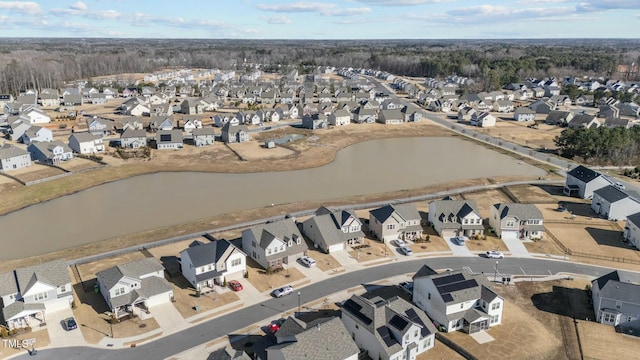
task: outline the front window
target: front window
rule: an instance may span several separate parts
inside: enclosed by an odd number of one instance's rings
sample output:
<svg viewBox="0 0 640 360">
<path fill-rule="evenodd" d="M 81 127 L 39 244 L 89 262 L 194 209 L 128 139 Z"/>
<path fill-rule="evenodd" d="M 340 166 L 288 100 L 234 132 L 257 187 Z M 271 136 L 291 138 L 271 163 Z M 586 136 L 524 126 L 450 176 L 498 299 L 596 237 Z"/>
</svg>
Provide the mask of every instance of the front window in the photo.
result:
<svg viewBox="0 0 640 360">
<path fill-rule="evenodd" d="M 125 292 L 125 287 L 120 287 L 115 290 L 115 296 L 119 296 L 124 294 Z"/>
<path fill-rule="evenodd" d="M 394 230 L 396 227 L 396 225 L 394 224 L 388 224 L 387 226 L 387 230 Z"/>
<path fill-rule="evenodd" d="M 495 310 L 500 308 L 500 304 L 499 302 L 497 303 L 492 304 L 492 310 Z"/>
<path fill-rule="evenodd" d="M 507 221 L 506 223 L 506 227 L 513 227 L 515 226 L 515 222 L 513 221 Z"/>
<path fill-rule="evenodd" d="M 59 291 L 62 293 L 66 292 L 67 291 L 66 289 L 66 285 L 63 285 L 59 287 Z"/>
<path fill-rule="evenodd" d="M 613 323 L 615 320 L 615 315 L 613 314 L 608 313 L 604 313 L 604 317 L 603 321 L 607 323 Z"/>
<path fill-rule="evenodd" d="M 497 323 L 499 319 L 499 315 L 496 315 L 492 316 L 490 321 L 491 323 L 492 324 Z"/>
<path fill-rule="evenodd" d="M 243 259 L 240 258 L 232 260 L 231 266 L 237 266 L 241 265 L 242 261 L 242 260 Z"/>
<path fill-rule="evenodd" d="M 48 296 L 47 292 L 41 292 L 43 293 L 38 293 L 34 295 L 35 302 L 36 301 L 42 301 L 48 298 Z"/>
</svg>

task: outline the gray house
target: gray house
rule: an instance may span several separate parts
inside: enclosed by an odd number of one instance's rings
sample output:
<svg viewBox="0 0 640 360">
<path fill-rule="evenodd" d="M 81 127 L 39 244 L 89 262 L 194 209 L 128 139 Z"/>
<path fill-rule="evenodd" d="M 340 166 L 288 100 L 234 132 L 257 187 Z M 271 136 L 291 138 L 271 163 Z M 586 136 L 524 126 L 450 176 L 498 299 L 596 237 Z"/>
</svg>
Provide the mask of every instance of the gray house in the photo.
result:
<svg viewBox="0 0 640 360">
<path fill-rule="evenodd" d="M 205 127 L 193 129 L 191 133 L 193 138 L 193 145 L 197 147 L 211 145 L 215 143 L 215 130 L 211 127 Z"/>
<path fill-rule="evenodd" d="M 201 99 L 186 99 L 180 105 L 182 113 L 191 115 L 202 114 L 204 111 L 204 106 L 200 100 Z"/>
<path fill-rule="evenodd" d="M 265 269 L 276 269 L 295 262 L 299 258 L 305 255 L 308 248 L 295 222 L 291 217 L 285 219 L 276 221 L 261 225 L 255 226 L 242 232 L 242 246 L 245 253 Z"/>
<path fill-rule="evenodd" d="M 627 218 L 627 216 L 640 212 L 640 196 L 636 193 L 629 191 L 624 191 L 610 185 L 594 191 L 593 199 L 591 206 L 592 210 L 600 216 L 610 220 L 618 221 Z"/>
<path fill-rule="evenodd" d="M 631 331 L 637 333 L 640 329 L 640 277 L 633 273 L 618 271 L 614 271 L 592 281 L 592 300 L 596 321 L 603 324 L 619 326 L 626 332 Z"/>
<path fill-rule="evenodd" d="M 48 142 L 34 142 L 29 145 L 27 149 L 31 155 L 31 156 L 34 161 L 38 161 L 50 164 L 59 164 L 60 162 L 69 160 L 73 158 L 73 152 L 71 148 L 59 140 Z"/>
<path fill-rule="evenodd" d="M 349 245 L 361 244 L 364 239 L 364 234 L 361 229 L 362 223 L 358 216 L 352 211 L 344 210 L 333 211 L 325 207 L 320 207 L 313 216 L 302 223 L 302 230 L 305 236 L 311 240 L 317 248 L 321 249 L 327 253 L 344 250 Z"/>
<path fill-rule="evenodd" d="M 121 134 L 120 139 L 122 148 L 134 148 L 134 149 L 143 147 L 147 146 L 147 139 L 145 130 L 140 129 L 136 130 L 128 128 Z"/>
<path fill-rule="evenodd" d="M 302 126 L 303 128 L 315 130 L 316 129 L 325 129 L 328 127 L 329 123 L 326 116 L 323 114 L 313 114 L 309 115 L 304 115 L 302 118 Z"/>
<path fill-rule="evenodd" d="M 222 285 L 226 280 L 233 279 L 240 279 L 246 272 L 246 255 L 238 248 L 226 240 L 217 240 L 204 244 L 199 242 L 195 242 L 188 248 L 180 252 L 180 259 L 181 271 L 183 275 L 195 289 L 204 292 L 214 289 L 214 285 Z"/>
<path fill-rule="evenodd" d="M 246 125 L 234 125 L 230 122 L 228 122 L 223 125 L 222 130 L 222 136 L 221 134 L 222 140 L 226 143 L 240 143 L 249 141 L 250 139 L 248 128 Z"/>
<path fill-rule="evenodd" d="M 581 165 L 574 168 L 570 171 L 567 174 L 565 185 L 563 191 L 564 195 L 571 196 L 576 196 L 585 199 L 589 199 L 593 197 L 593 192 L 597 190 L 613 184 L 613 182 L 605 176 L 589 168 L 588 168 Z"/>
<path fill-rule="evenodd" d="M 179 149 L 183 148 L 183 136 L 182 131 L 178 130 L 161 130 L 156 133 L 155 140 L 156 149 Z"/>
<path fill-rule="evenodd" d="M 430 224 L 438 234 L 444 238 L 448 238 L 460 235 L 467 236 L 482 235 L 484 231 L 483 219 L 479 211 L 475 200 L 438 200 L 430 203 L 429 206 L 428 220 Z"/>
<path fill-rule="evenodd" d="M 107 123 L 108 120 L 104 120 L 94 117 L 87 120 L 87 124 L 88 130 L 91 134 L 96 135 L 103 136 L 109 134 L 113 126 L 112 122 Z"/>
<path fill-rule="evenodd" d="M 517 121 L 523 121 L 523 122 L 536 120 L 535 119 L 536 115 L 535 111 L 527 107 L 517 107 L 519 108 L 515 109 L 513 118 Z"/>
<path fill-rule="evenodd" d="M 26 167 L 33 165 L 31 159 L 29 152 L 25 150 L 10 144 L 4 144 L 0 149 L 0 170 L 5 171 L 15 170 Z"/>
<path fill-rule="evenodd" d="M 541 211 L 535 205 L 531 204 L 501 203 L 503 204 L 495 204 L 491 206 L 490 211 L 489 224 L 494 230 L 497 236 L 504 240 L 529 239 L 542 239 L 544 233 L 543 218 Z"/>
<path fill-rule="evenodd" d="M 402 124 L 404 120 L 404 117 L 399 109 L 389 109 L 387 110 L 381 110 L 378 115 L 377 122 L 384 124 Z"/>
</svg>

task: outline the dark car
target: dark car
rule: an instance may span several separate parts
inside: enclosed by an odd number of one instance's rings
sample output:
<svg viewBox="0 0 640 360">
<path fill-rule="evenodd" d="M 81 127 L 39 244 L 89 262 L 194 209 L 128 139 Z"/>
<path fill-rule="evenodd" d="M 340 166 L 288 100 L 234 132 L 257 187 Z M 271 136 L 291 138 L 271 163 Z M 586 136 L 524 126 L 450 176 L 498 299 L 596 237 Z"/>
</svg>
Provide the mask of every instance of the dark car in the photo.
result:
<svg viewBox="0 0 640 360">
<path fill-rule="evenodd" d="M 64 326 L 67 331 L 77 329 L 77 324 L 74 318 L 71 317 L 64 320 Z"/>
</svg>

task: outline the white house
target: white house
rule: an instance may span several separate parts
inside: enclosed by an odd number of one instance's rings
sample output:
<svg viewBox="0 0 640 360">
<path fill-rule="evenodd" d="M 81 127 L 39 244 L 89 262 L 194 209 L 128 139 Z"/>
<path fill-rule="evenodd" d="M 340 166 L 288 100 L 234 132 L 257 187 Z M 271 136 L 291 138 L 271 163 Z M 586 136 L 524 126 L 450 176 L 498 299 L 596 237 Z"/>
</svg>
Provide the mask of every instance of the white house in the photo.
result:
<svg viewBox="0 0 640 360">
<path fill-rule="evenodd" d="M 15 170 L 26 167 L 33 165 L 31 159 L 29 152 L 23 149 L 17 147 L 11 144 L 4 144 L 0 149 L 0 170 L 4 171 L 8 171 Z"/>
<path fill-rule="evenodd" d="M 73 158 L 73 152 L 67 145 L 58 140 L 54 141 L 48 142 L 34 142 L 29 145 L 27 149 L 31 155 L 33 160 L 53 164 L 59 164 L 60 162 L 69 160 Z"/>
<path fill-rule="evenodd" d="M 423 353 L 434 347 L 436 329 L 429 318 L 418 308 L 400 297 L 395 297 L 385 300 L 379 297 L 368 299 L 362 296 L 354 295 L 341 306 L 341 319 L 348 332 L 359 348 L 365 350 L 370 358 L 386 360 L 415 360 L 419 354 Z"/>
<path fill-rule="evenodd" d="M 571 196 L 576 196 L 585 199 L 592 199 L 594 191 L 614 184 L 613 182 L 605 176 L 589 168 L 579 165 L 567 173 L 565 185 L 563 191 L 564 195 Z"/>
<path fill-rule="evenodd" d="M 73 300 L 71 281 L 67 264 L 63 259 L 18 269 L 10 273 L 0 274 L 0 294 L 3 306 L 2 311 L 5 323 L 10 329 L 17 328 L 23 328 L 29 326 L 34 328 L 46 322 L 45 316 L 51 313 L 70 308 Z"/>
<path fill-rule="evenodd" d="M 640 249 L 640 212 L 632 215 L 627 216 L 626 222 L 623 235 L 624 235 L 624 239 L 634 246 L 638 249 Z"/>
<path fill-rule="evenodd" d="M 513 119 L 520 122 L 534 121 L 536 116 L 536 112 L 533 110 L 527 107 L 522 106 L 515 109 Z"/>
<path fill-rule="evenodd" d="M 254 260 L 265 269 L 271 268 L 275 269 L 284 267 L 289 264 L 295 263 L 297 259 L 305 255 L 308 248 L 306 243 L 295 222 L 292 218 L 286 218 L 261 225 L 255 226 L 242 232 L 242 249 L 248 256 Z"/>
<path fill-rule="evenodd" d="M 197 147 L 211 145 L 215 143 L 215 130 L 211 127 L 205 127 L 193 129 L 191 133 L 192 137 L 193 145 Z"/>
<path fill-rule="evenodd" d="M 24 132 L 21 138 L 22 142 L 27 145 L 33 142 L 48 142 L 53 141 L 53 132 L 49 129 L 44 127 L 38 126 L 32 126 Z"/>
<path fill-rule="evenodd" d="M 637 274 L 621 271 L 614 271 L 592 281 L 592 300 L 596 321 L 600 323 L 615 326 L 620 326 L 624 333 L 637 333 L 640 329 L 640 278 Z"/>
<path fill-rule="evenodd" d="M 446 238 L 450 238 L 460 235 L 467 236 L 482 235 L 484 231 L 483 219 L 477 207 L 475 200 L 439 200 L 429 203 L 428 222 L 441 237 Z"/>
<path fill-rule="evenodd" d="M 594 191 L 591 207 L 594 212 L 600 216 L 609 220 L 617 221 L 628 218 L 627 216 L 640 212 L 640 199 L 630 195 L 625 191 L 619 189 L 610 185 Z"/>
<path fill-rule="evenodd" d="M 490 211 L 489 223 L 499 238 L 512 240 L 519 239 L 541 239 L 544 233 L 543 218 L 541 211 L 535 205 L 531 204 L 501 203 L 503 204 L 495 204 L 491 206 Z"/>
<path fill-rule="evenodd" d="M 29 123 L 32 125 L 39 124 L 43 124 L 50 123 L 51 119 L 50 116 L 45 113 L 40 109 L 35 107 L 30 107 L 21 114 L 29 119 Z"/>
<path fill-rule="evenodd" d="M 471 115 L 470 124 L 470 125 L 474 126 L 483 127 L 492 127 L 496 125 L 496 118 L 492 115 L 487 112 L 479 111 L 481 112 L 476 112 Z"/>
<path fill-rule="evenodd" d="M 422 235 L 421 217 L 414 204 L 403 204 L 401 205 L 389 205 L 370 211 L 369 228 L 377 238 L 383 241 L 388 241 L 396 239 L 402 239 L 411 240 L 415 238 L 420 238 Z"/>
<path fill-rule="evenodd" d="M 143 317 L 149 314 L 149 309 L 154 306 L 169 302 L 173 299 L 173 287 L 164 277 L 164 268 L 160 262 L 154 258 L 143 258 L 143 259 L 116 266 L 100 271 L 96 275 L 100 291 L 111 313 L 117 318 L 124 316 L 129 313 Z"/>
<path fill-rule="evenodd" d="M 340 109 L 335 111 L 328 116 L 328 120 L 331 125 L 336 126 L 342 126 L 347 125 L 350 123 L 351 117 L 349 112 L 343 109 Z"/>
<path fill-rule="evenodd" d="M 333 211 L 325 207 L 320 207 L 314 214 L 314 216 L 306 220 L 302 224 L 302 231 L 306 237 L 312 241 L 316 247 L 328 253 L 344 250 L 347 246 L 352 245 L 361 244 L 364 239 L 364 234 L 362 231 L 362 223 L 358 216 L 352 211 L 344 210 Z"/>
<path fill-rule="evenodd" d="M 493 290 L 483 274 L 473 274 L 466 270 L 449 271 L 439 274 L 425 264 L 413 277 L 413 302 L 429 316 L 434 322 L 445 327 L 447 332 L 462 330 L 467 333 L 472 334 L 484 330 L 502 323 L 502 316 L 504 305 L 504 299 Z"/>
<path fill-rule="evenodd" d="M 183 275 L 196 290 L 204 292 L 210 289 L 213 290 L 215 284 L 221 286 L 228 280 L 241 278 L 246 273 L 246 255 L 239 249 L 226 240 L 217 240 L 204 244 L 196 242 L 186 249 L 180 252 L 180 257 L 181 271 Z"/>
<path fill-rule="evenodd" d="M 77 153 L 84 154 L 94 154 L 105 150 L 102 137 L 98 135 L 94 135 L 90 133 L 73 133 L 69 139 L 69 147 Z"/>
</svg>

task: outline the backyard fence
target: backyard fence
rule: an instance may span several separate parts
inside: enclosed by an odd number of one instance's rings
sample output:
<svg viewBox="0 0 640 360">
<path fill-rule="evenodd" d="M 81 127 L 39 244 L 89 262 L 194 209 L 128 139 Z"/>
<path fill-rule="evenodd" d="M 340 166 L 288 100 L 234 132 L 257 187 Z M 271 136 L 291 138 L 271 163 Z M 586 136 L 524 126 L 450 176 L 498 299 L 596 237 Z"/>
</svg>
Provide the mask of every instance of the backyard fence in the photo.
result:
<svg viewBox="0 0 640 360">
<path fill-rule="evenodd" d="M 449 339 L 442 334 L 440 333 L 436 333 L 435 335 L 436 339 L 440 341 L 444 344 L 450 348 L 455 351 L 463 357 L 468 360 L 478 360 L 478 358 L 474 356 L 466 350 L 460 346 L 450 339 Z"/>
<path fill-rule="evenodd" d="M 640 260 L 602 255 L 588 253 L 584 252 L 574 251 L 568 248 L 561 242 L 545 227 L 545 231 L 548 237 L 552 239 L 554 242 L 563 252 L 566 255 L 588 258 L 607 261 L 631 264 L 640 265 Z"/>
</svg>

